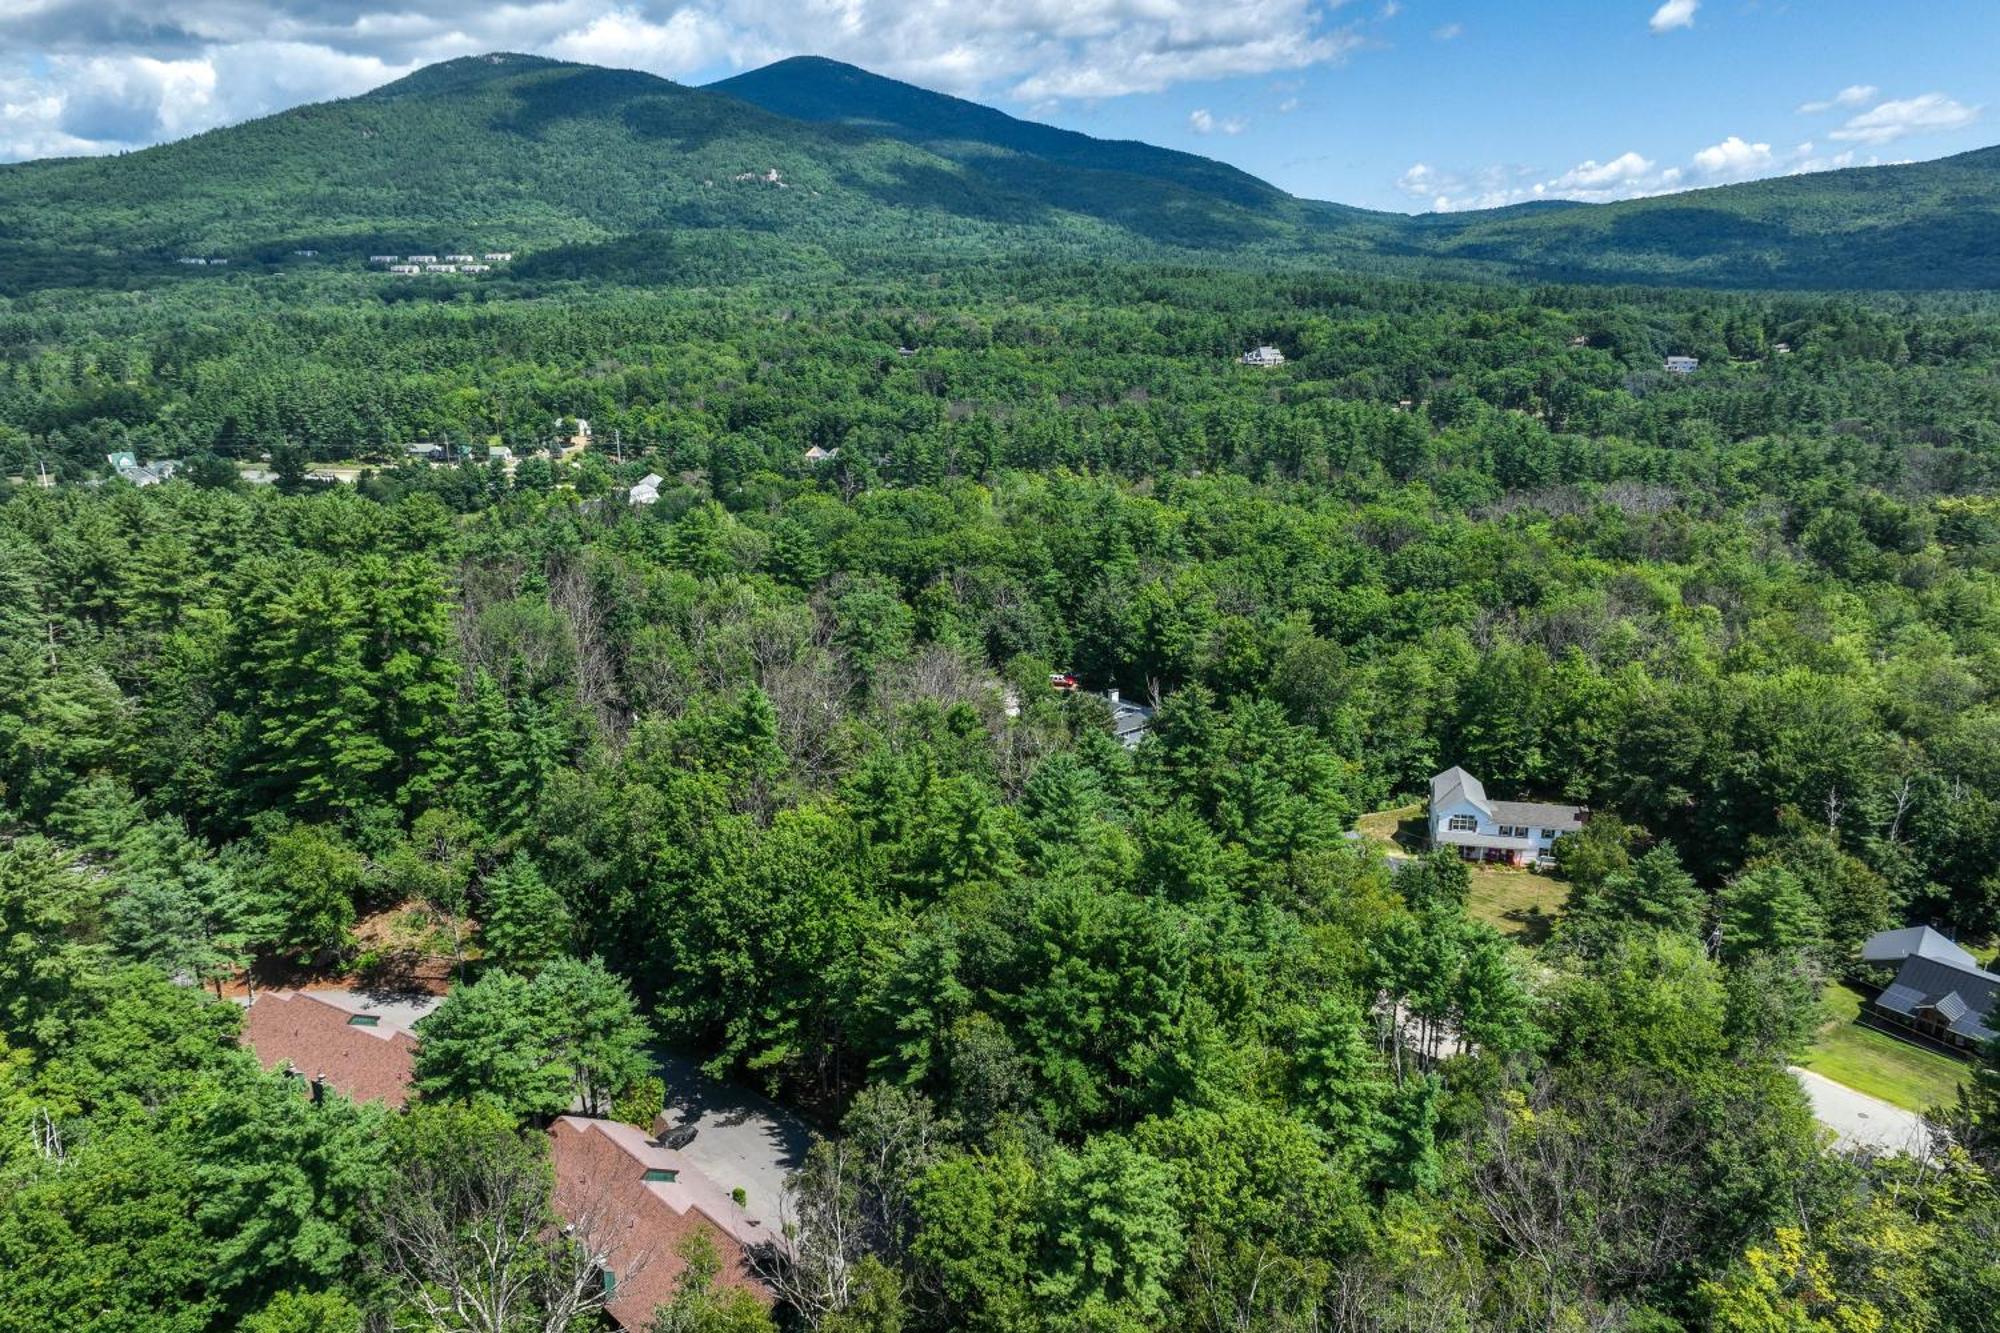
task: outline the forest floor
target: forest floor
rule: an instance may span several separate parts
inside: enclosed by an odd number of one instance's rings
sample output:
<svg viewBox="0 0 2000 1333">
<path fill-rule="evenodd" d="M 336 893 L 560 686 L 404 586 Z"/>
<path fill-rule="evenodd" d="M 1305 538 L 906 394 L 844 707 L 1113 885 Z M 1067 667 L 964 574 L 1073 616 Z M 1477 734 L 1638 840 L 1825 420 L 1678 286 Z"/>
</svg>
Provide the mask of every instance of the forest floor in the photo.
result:
<svg viewBox="0 0 2000 1333">
<path fill-rule="evenodd" d="M 1967 1075 L 1967 1065 L 1951 1057 L 1910 1043 L 1859 1023 L 1862 995 L 1844 984 L 1837 983 L 1827 986 L 1822 999 L 1825 1021 L 1813 1044 L 1797 1063 L 1834 1081 L 1914 1112 L 1955 1103 L 1959 1081 Z"/>
</svg>

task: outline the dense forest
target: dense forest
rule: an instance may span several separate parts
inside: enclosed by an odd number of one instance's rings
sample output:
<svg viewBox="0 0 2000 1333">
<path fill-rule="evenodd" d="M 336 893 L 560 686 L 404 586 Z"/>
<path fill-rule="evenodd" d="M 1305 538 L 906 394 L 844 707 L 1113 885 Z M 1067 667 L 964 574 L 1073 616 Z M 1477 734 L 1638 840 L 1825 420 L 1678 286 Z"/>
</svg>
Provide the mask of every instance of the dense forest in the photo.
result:
<svg viewBox="0 0 2000 1333">
<path fill-rule="evenodd" d="M 1968 1065 L 1947 1151 L 1917 1159 L 1834 1149 L 1786 1069 L 1819 1022 L 1819 995 L 1874 929 L 1927 920 L 1975 941 L 2000 928 L 2000 323 L 1988 304 L 1675 294 L 1018 262 L 902 277 L 858 271 L 643 291 L 525 273 L 468 293 L 420 281 L 384 292 L 302 275 L 0 304 L 0 863 L 0 1329 L 484 1328 L 424 1314 L 439 1279 L 384 1260 L 409 1196 L 570 1104 L 642 1095 L 648 1038 L 793 1106 L 823 1133 L 792 1184 L 797 1220 L 774 1314 L 686 1292 L 657 1329 L 984 1330 L 1974 1330 L 2000 1328 L 2000 1065 Z M 357 927 L 388 912 L 426 921 L 458 984 L 425 1037 L 413 1112 L 308 1101 L 239 1048 L 229 986 L 244 969 L 340 976 L 384 962 Z M 1533 949 L 1473 918 L 1456 858 L 1387 860 L 1354 820 L 1420 798 L 1429 774 L 1456 762 L 1502 794 L 1587 804 L 1594 818 L 1559 846 L 1566 905 Z M 1159 704 L 1147 738 L 1126 750 L 1097 698 L 1049 689 L 1052 672 Z M 112 451 L 183 461 L 170 482 L 138 490 L 106 470 Z M 584 1327 L 529 1300 L 509 1328 Z M 582 418 L 592 442 L 569 457 L 538 455 Z M 464 462 L 406 462 L 408 443 L 440 443 Z M 1260 341 L 1289 357 L 1269 371 L 1234 363 Z"/>
</svg>

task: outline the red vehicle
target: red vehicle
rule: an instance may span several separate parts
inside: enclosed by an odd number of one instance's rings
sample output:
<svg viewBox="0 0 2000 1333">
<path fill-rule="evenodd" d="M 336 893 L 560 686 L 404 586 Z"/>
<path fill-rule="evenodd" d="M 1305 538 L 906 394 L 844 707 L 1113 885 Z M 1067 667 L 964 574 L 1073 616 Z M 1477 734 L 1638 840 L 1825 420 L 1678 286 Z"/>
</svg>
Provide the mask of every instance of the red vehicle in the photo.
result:
<svg viewBox="0 0 2000 1333">
<path fill-rule="evenodd" d="M 1076 692 L 1079 688 L 1079 681 L 1075 675 L 1066 673 L 1051 673 L 1049 680 L 1051 688 L 1064 692 Z"/>
</svg>

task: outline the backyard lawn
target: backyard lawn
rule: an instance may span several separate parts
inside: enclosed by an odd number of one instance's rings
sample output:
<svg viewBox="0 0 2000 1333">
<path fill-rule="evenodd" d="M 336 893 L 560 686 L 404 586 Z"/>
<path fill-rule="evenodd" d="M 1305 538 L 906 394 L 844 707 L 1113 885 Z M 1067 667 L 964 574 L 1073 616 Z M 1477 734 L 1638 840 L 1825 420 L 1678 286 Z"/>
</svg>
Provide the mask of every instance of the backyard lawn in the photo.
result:
<svg viewBox="0 0 2000 1333">
<path fill-rule="evenodd" d="M 1525 946 L 1544 942 L 1568 892 L 1566 884 L 1549 876 L 1517 868 L 1470 864 L 1469 914 Z M 1422 803 L 1366 814 L 1358 819 L 1355 826 L 1363 838 L 1380 846 L 1384 852 L 1404 857 L 1422 854 L 1425 835 Z"/>
<path fill-rule="evenodd" d="M 1858 1024 L 1862 995 L 1843 984 L 1828 985 L 1822 1001 L 1827 1019 L 1814 1044 L 1797 1063 L 1835 1081 L 1915 1112 L 1955 1102 L 1958 1083 L 1969 1068 L 1960 1061 Z"/>
<path fill-rule="evenodd" d="M 1468 866 L 1471 878 L 1467 907 L 1473 918 L 1491 925 L 1503 935 L 1525 945 L 1541 944 L 1548 937 L 1556 914 L 1560 912 L 1567 897 L 1568 885 L 1563 881 L 1525 869 L 1480 865 Z"/>
</svg>

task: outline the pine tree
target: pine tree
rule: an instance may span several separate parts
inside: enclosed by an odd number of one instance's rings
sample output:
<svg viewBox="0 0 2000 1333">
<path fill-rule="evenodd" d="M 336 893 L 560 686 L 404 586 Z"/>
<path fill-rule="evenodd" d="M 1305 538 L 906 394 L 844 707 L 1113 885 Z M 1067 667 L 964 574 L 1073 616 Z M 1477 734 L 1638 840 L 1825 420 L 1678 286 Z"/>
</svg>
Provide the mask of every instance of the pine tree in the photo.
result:
<svg viewBox="0 0 2000 1333">
<path fill-rule="evenodd" d="M 547 884 L 532 860 L 518 852 L 513 859 L 485 878 L 480 937 L 488 959 L 512 971 L 531 977 L 551 960 L 566 955 L 574 934 L 570 916 L 559 894 Z"/>
</svg>

